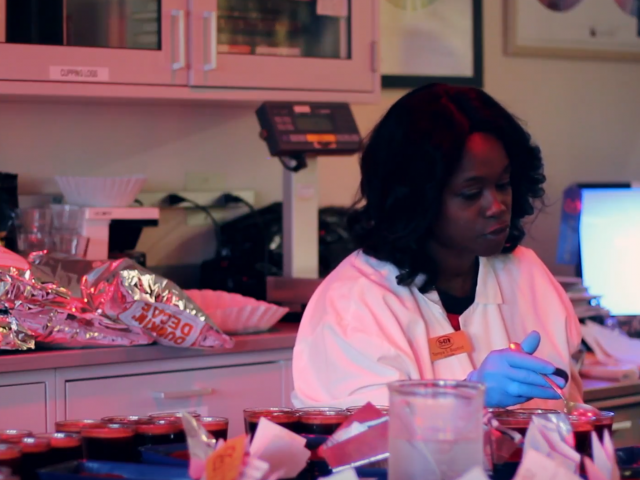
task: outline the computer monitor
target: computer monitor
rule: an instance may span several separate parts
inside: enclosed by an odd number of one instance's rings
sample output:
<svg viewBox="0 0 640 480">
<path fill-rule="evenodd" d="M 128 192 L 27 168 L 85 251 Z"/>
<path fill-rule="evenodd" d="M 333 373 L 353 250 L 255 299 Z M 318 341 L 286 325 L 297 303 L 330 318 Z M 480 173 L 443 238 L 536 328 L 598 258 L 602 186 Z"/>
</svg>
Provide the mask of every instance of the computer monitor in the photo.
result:
<svg viewBox="0 0 640 480">
<path fill-rule="evenodd" d="M 640 315 L 640 188 L 595 188 L 582 188 L 582 196 L 579 231 L 581 273 L 584 284 L 592 295 L 601 295 L 600 304 L 615 316 Z"/>
</svg>

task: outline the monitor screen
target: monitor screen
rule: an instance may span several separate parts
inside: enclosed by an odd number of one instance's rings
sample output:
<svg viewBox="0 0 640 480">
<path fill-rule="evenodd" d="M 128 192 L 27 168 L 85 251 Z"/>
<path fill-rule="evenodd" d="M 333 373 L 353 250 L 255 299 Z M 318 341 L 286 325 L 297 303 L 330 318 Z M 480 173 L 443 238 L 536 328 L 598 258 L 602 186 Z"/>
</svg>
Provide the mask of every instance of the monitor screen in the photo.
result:
<svg viewBox="0 0 640 480">
<path fill-rule="evenodd" d="M 615 316 L 632 315 L 640 315 L 640 188 L 596 188 L 582 190 L 582 205 L 580 217 L 580 251 L 583 283 L 592 295 L 601 295 L 600 304 Z"/>
</svg>

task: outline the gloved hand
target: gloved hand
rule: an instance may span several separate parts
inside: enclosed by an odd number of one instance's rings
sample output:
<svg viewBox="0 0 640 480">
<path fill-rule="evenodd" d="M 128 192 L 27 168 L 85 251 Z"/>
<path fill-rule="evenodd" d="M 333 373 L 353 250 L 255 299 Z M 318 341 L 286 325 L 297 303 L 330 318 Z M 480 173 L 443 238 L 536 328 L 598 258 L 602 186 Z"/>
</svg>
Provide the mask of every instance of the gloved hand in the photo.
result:
<svg viewBox="0 0 640 480">
<path fill-rule="evenodd" d="M 560 398 L 540 374 L 552 375 L 556 369 L 554 365 L 542 359 L 533 356 L 540 343 L 540 333 L 533 331 L 520 343 L 526 354 L 506 349 L 493 351 L 487 356 L 478 369 L 470 373 L 466 380 L 484 383 L 486 388 L 485 397 L 485 407 L 499 407 L 503 408 L 523 403 L 535 398 L 555 400 Z M 562 389 L 567 383 L 558 376 L 551 377 Z"/>
</svg>

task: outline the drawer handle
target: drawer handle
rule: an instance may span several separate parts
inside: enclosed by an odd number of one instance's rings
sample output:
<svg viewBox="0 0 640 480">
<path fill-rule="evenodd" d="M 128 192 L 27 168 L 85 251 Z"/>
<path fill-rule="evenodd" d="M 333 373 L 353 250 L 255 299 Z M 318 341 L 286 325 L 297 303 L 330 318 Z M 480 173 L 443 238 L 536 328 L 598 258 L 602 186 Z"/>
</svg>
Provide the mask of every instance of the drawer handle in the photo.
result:
<svg viewBox="0 0 640 480">
<path fill-rule="evenodd" d="M 612 426 L 612 430 L 615 431 L 630 429 L 632 426 L 632 421 L 629 420 L 627 421 L 614 422 Z"/>
<path fill-rule="evenodd" d="M 197 389 L 181 391 L 161 392 L 154 392 L 153 396 L 156 398 L 167 399 L 176 399 L 196 397 L 202 396 L 206 396 L 214 394 L 214 389 L 210 388 L 200 388 L 202 389 Z"/>
<path fill-rule="evenodd" d="M 217 12 L 207 11 L 209 12 L 204 12 L 204 53 L 205 57 L 204 62 L 204 71 L 210 71 L 216 69 L 217 65 L 217 40 L 218 36 L 217 29 Z"/>
</svg>

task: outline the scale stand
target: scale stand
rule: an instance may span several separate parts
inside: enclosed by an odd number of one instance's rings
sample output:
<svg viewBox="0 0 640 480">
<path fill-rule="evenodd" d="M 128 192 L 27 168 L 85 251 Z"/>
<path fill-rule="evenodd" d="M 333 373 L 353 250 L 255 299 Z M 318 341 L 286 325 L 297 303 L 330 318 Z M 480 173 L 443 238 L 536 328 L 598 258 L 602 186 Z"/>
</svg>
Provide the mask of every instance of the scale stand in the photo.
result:
<svg viewBox="0 0 640 480">
<path fill-rule="evenodd" d="M 302 155 L 294 157 L 279 157 L 284 168 L 283 175 L 283 274 L 284 278 L 318 278 L 319 272 L 319 240 L 318 236 L 319 214 L 318 178 L 317 167 L 317 156 Z"/>
<path fill-rule="evenodd" d="M 317 162 L 319 157 L 351 155 L 360 151 L 362 144 L 362 139 L 348 103 L 265 102 L 255 111 L 261 128 L 260 136 L 267 144 L 271 156 L 278 158 L 283 167 L 283 277 L 267 277 L 267 301 L 290 306 L 306 304 L 319 283 L 319 188 Z"/>
</svg>

